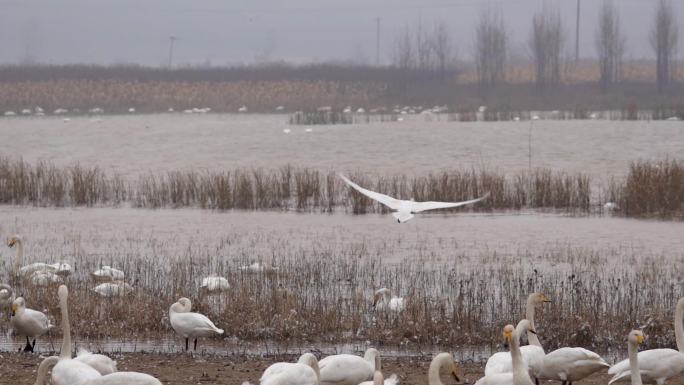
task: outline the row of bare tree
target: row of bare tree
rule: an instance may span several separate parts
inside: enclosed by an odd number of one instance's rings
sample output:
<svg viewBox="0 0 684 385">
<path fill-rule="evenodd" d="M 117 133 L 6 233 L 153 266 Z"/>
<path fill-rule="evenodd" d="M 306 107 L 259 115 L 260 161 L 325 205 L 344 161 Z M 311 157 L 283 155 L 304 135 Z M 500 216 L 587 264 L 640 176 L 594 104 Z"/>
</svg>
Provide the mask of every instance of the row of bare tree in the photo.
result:
<svg viewBox="0 0 684 385">
<path fill-rule="evenodd" d="M 447 68 L 455 62 L 453 41 L 444 22 L 439 22 L 431 29 L 426 29 L 420 21 L 415 27 L 405 26 L 395 41 L 393 56 L 393 64 L 400 69 L 434 70 L 444 77 Z M 566 42 L 566 34 L 562 18 L 558 10 L 546 6 L 533 15 L 531 31 L 528 42 L 535 73 L 535 80 L 538 87 L 545 88 L 559 84 L 561 80 L 564 46 Z M 475 31 L 473 45 L 473 59 L 480 85 L 486 88 L 505 82 L 508 51 L 508 28 L 501 13 L 490 9 L 482 10 Z M 622 32 L 619 10 L 612 0 L 604 0 L 599 12 L 595 38 L 601 89 L 606 91 L 622 78 L 622 68 L 625 51 L 625 38 Z M 679 30 L 670 0 L 658 0 L 650 37 L 651 45 L 655 53 L 658 90 L 662 92 L 673 79 Z"/>
</svg>

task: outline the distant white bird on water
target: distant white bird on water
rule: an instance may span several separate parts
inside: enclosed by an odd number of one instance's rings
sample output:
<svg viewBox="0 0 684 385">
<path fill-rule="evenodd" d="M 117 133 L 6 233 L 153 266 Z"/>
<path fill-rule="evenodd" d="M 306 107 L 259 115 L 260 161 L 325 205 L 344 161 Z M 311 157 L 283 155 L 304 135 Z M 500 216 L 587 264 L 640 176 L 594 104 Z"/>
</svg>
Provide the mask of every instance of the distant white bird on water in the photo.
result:
<svg viewBox="0 0 684 385">
<path fill-rule="evenodd" d="M 460 202 L 438 202 L 434 201 L 418 202 L 411 200 L 400 200 L 387 195 L 371 191 L 363 188 L 353 182 L 344 176 L 340 174 L 339 175 L 348 185 L 364 195 L 386 206 L 395 212 L 391 215 L 396 219 L 398 223 L 403 223 L 413 218 L 414 214 L 430 210 L 449 208 L 453 208 L 476 203 L 488 197 L 489 193 L 479 198 Z"/>
<path fill-rule="evenodd" d="M 283 128 L 283 133 L 288 134 L 292 133 L 291 132 L 291 129 L 287 128 L 285 128 L 284 130 Z"/>
<path fill-rule="evenodd" d="M 244 113 L 248 112 L 248 108 L 245 105 L 241 106 L 238 110 L 238 112 Z"/>
</svg>

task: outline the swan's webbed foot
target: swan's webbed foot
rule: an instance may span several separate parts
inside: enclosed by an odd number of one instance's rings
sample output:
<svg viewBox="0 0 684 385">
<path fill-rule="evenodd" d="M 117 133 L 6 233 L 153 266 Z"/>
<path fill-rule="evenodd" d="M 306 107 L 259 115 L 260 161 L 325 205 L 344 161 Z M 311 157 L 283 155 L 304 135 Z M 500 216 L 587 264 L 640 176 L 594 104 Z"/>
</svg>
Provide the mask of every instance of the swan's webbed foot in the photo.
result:
<svg viewBox="0 0 684 385">
<path fill-rule="evenodd" d="M 196 351 L 197 347 L 197 338 L 195 338 L 194 341 L 194 351 Z"/>
<path fill-rule="evenodd" d="M 35 350 L 33 349 L 35 345 L 35 339 L 33 345 L 31 345 L 28 335 L 26 338 L 26 345 L 23 350 L 23 352 L 32 352 Z"/>
</svg>

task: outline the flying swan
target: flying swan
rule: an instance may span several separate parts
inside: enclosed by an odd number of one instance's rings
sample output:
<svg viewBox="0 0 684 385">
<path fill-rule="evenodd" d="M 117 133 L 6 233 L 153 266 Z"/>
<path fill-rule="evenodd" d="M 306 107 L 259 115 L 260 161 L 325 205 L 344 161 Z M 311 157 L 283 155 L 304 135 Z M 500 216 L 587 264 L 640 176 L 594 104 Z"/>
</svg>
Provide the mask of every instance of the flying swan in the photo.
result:
<svg viewBox="0 0 684 385">
<path fill-rule="evenodd" d="M 217 328 L 211 320 L 202 314 L 190 312 L 191 308 L 191 301 L 184 297 L 179 299 L 176 303 L 172 304 L 169 310 L 169 317 L 172 328 L 179 334 L 185 338 L 185 349 L 188 350 L 189 338 L 194 338 L 194 350 L 197 350 L 197 337 L 208 337 L 217 334 L 223 334 L 224 330 Z"/>
<path fill-rule="evenodd" d="M 413 218 L 414 214 L 430 210 L 449 208 L 453 208 L 476 203 L 488 197 L 489 193 L 479 198 L 471 200 L 459 202 L 437 202 L 433 201 L 421 202 L 417 202 L 410 200 L 400 200 L 387 195 L 371 191 L 363 188 L 353 182 L 340 173 L 339 175 L 348 185 L 364 195 L 386 206 L 395 212 L 391 214 L 399 223 L 403 223 Z"/>
<path fill-rule="evenodd" d="M 638 352 L 640 373 L 644 383 L 651 384 L 663 385 L 666 380 L 676 375 L 684 373 L 684 296 L 678 300 L 675 312 L 674 323 L 676 342 L 678 350 L 670 349 L 654 349 Z M 607 372 L 613 375 L 612 379 L 609 381 L 609 385 L 616 382 L 629 380 L 631 371 L 630 366 L 630 359 L 619 362 L 612 366 Z"/>
<path fill-rule="evenodd" d="M 310 353 L 305 353 L 299 359 L 297 363 L 276 363 L 270 366 L 265 370 L 260 379 L 260 385 L 319 385 L 319 367 L 316 357 Z"/>
<path fill-rule="evenodd" d="M 534 378 L 538 378 L 544 361 L 545 352 L 536 334 L 528 334 L 529 345 L 520 347 L 524 364 L 529 368 L 530 376 Z M 498 352 L 491 356 L 488 360 L 485 367 L 485 376 L 497 373 L 503 373 L 512 372 L 512 361 L 510 352 Z M 525 317 L 529 322 L 531 328 L 535 330 L 535 313 L 536 307 L 552 301 L 542 293 L 533 293 L 528 296 L 526 307 L 526 312 Z"/>
</svg>

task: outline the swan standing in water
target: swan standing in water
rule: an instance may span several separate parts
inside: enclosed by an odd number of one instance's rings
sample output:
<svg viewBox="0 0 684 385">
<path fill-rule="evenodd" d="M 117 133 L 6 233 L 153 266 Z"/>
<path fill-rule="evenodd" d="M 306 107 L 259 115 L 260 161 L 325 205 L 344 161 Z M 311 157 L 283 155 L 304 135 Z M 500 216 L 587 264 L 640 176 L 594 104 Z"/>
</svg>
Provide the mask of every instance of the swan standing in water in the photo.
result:
<svg viewBox="0 0 684 385">
<path fill-rule="evenodd" d="M 101 377 L 101 374 L 95 369 L 83 362 L 72 359 L 71 355 L 72 349 L 68 308 L 68 290 L 66 286 L 61 285 L 58 290 L 59 302 L 62 318 L 63 341 L 59 359 L 52 371 L 52 382 L 56 385 L 71 385 L 80 384 L 85 381 Z"/>
<path fill-rule="evenodd" d="M 529 344 L 520 348 L 524 363 L 529 369 L 531 377 L 538 378 L 543 366 L 545 356 L 545 352 L 539 340 L 537 334 L 528 334 L 528 340 Z M 497 373 L 506 373 L 512 371 L 512 361 L 510 352 L 498 352 L 491 356 L 488 360 L 485 367 L 485 376 Z M 535 311 L 537 306 L 540 306 L 551 301 L 547 296 L 541 293 L 533 293 L 528 296 L 526 307 L 526 318 L 529 322 L 532 329 L 535 330 Z"/>
<path fill-rule="evenodd" d="M 460 383 L 459 373 L 459 369 L 458 365 L 454 360 L 452 355 L 448 353 L 441 353 L 434 357 L 430 364 L 428 371 L 428 384 L 431 385 L 443 385 L 443 384 L 440 378 L 440 371 L 443 369 L 448 369 L 453 376 L 456 381 Z"/>
<path fill-rule="evenodd" d="M 406 306 L 405 301 L 403 297 L 397 297 L 391 295 L 391 291 L 387 288 L 381 288 L 375 292 L 374 297 L 374 301 L 373 305 L 375 309 L 380 311 L 389 310 L 397 312 L 400 312 L 404 310 Z"/>
<path fill-rule="evenodd" d="M 169 310 L 169 317 L 172 328 L 179 334 L 185 338 L 185 349 L 188 350 L 189 338 L 194 338 L 194 350 L 197 350 L 197 337 L 208 337 L 217 334 L 223 334 L 224 330 L 217 328 L 211 320 L 202 314 L 190 312 L 191 308 L 191 301 L 184 297 L 179 299 L 176 303 L 172 304 Z"/>
<path fill-rule="evenodd" d="M 305 353 L 299 359 L 297 363 L 276 363 L 270 366 L 265 370 L 260 379 L 260 385 L 319 385 L 319 366 L 316 357 L 310 353 Z"/>
<path fill-rule="evenodd" d="M 329 356 L 324 358 L 318 363 L 320 370 L 320 385 L 357 385 L 362 382 L 372 379 L 375 371 L 380 369 L 381 362 L 379 352 L 374 348 L 368 348 L 362 357 L 349 354 L 342 354 Z"/>
<path fill-rule="evenodd" d="M 19 235 L 15 235 L 7 239 L 7 245 L 11 248 L 17 246 L 14 268 L 15 275 L 29 280 L 33 284 L 37 286 L 46 286 L 50 284 L 62 281 L 62 276 L 68 276 L 71 272 L 71 265 L 64 263 L 57 263 L 51 264 L 40 262 L 30 264 L 22 267 L 21 264 L 23 260 L 24 252 L 24 248 L 22 239 Z"/>
<path fill-rule="evenodd" d="M 510 349 L 512 364 L 512 372 L 504 373 L 495 373 L 487 375 L 476 382 L 475 385 L 532 385 L 533 383 L 529 375 L 528 369 L 525 365 L 520 348 L 520 337 L 526 332 L 534 334 L 537 333 L 532 329 L 529 320 L 522 319 L 515 328 L 511 325 L 505 325 L 503 332 L 504 338 L 506 342 L 510 343 Z"/>
<path fill-rule="evenodd" d="M 677 350 L 671 349 L 654 349 L 643 351 L 638 353 L 639 359 L 639 367 L 644 383 L 663 385 L 666 380 L 679 374 L 684 373 L 684 296 L 678 300 L 675 312 L 674 322 Z M 619 362 L 612 366 L 607 373 L 614 375 L 608 384 L 616 382 L 629 380 L 631 371 L 630 366 L 630 359 Z"/>
<path fill-rule="evenodd" d="M 412 200 L 400 200 L 387 195 L 371 191 L 363 188 L 353 182 L 344 176 L 340 174 L 339 175 L 345 182 L 345 183 L 362 194 L 386 206 L 395 212 L 391 214 L 399 223 L 403 223 L 413 218 L 414 214 L 430 210 L 450 208 L 454 208 L 479 202 L 489 196 L 489 192 L 480 198 L 459 202 L 437 202 L 433 201 L 423 202 L 416 202 Z"/>
<path fill-rule="evenodd" d="M 13 301 L 11 309 L 12 311 L 12 315 L 10 322 L 17 335 L 22 335 L 26 336 L 26 345 L 24 349 L 25 352 L 33 352 L 37 337 L 46 333 L 49 329 L 53 327 L 50 323 L 46 315 L 42 312 L 27 308 L 23 297 L 20 297 Z M 30 343 L 29 337 L 33 337 L 33 344 Z"/>
</svg>

